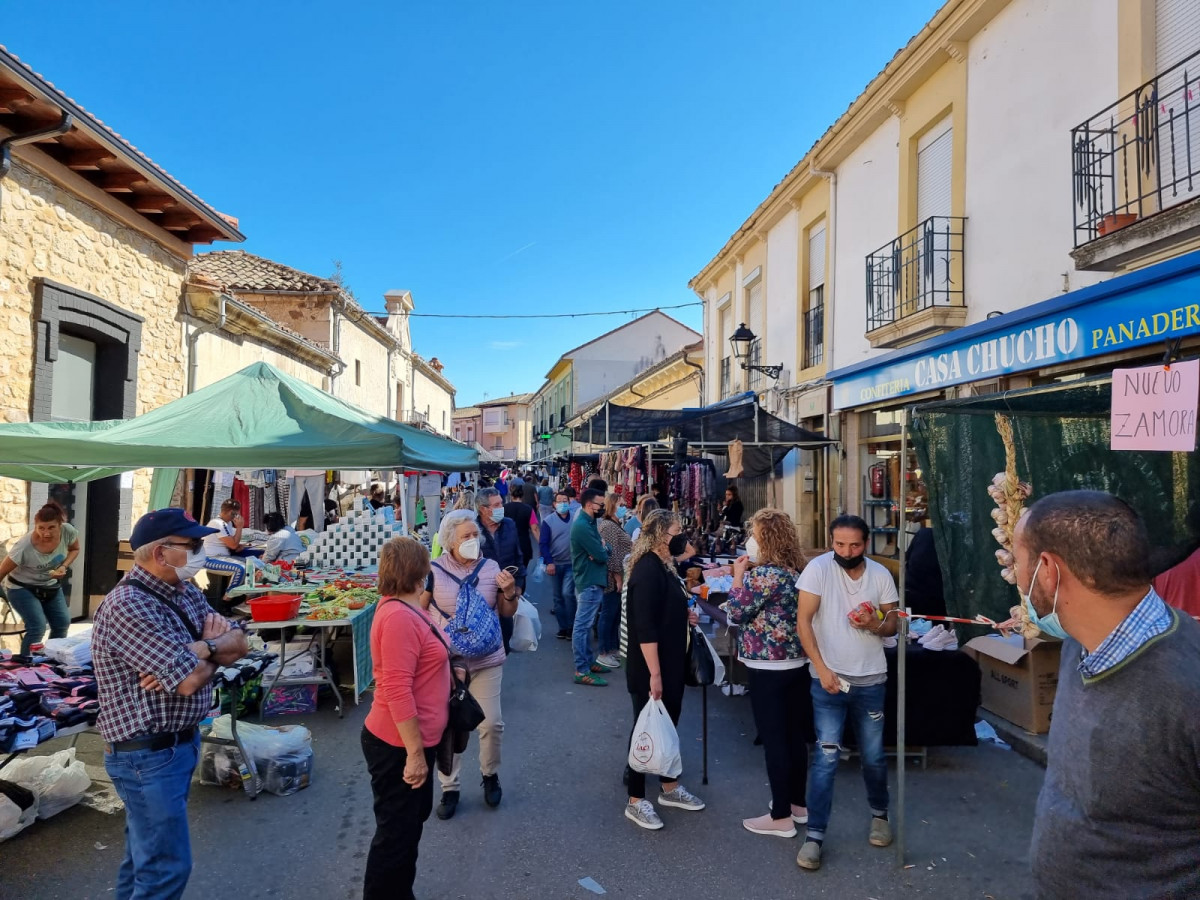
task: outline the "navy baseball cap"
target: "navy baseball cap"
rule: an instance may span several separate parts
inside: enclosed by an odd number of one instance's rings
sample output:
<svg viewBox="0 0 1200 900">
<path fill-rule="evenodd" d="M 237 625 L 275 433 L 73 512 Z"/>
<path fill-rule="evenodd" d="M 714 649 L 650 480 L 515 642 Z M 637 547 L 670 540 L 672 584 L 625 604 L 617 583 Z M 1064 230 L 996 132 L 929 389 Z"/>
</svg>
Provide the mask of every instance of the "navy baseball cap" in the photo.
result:
<svg viewBox="0 0 1200 900">
<path fill-rule="evenodd" d="M 199 524 L 190 513 L 181 508 L 171 507 L 149 512 L 142 516 L 136 523 L 130 536 L 130 547 L 135 550 L 141 546 L 169 536 L 181 536 L 191 538 L 201 538 L 216 532 L 218 530 Z"/>
</svg>

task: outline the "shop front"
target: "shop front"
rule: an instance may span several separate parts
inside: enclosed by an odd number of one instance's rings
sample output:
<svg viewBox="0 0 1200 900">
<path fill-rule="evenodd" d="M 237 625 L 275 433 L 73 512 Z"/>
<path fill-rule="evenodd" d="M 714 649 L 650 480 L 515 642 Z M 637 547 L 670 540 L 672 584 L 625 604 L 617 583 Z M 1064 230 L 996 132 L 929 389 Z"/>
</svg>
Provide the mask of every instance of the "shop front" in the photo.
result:
<svg viewBox="0 0 1200 900">
<path fill-rule="evenodd" d="M 911 450 L 901 444 L 904 408 L 920 402 L 954 399 L 1071 380 L 1153 360 L 1200 346 L 1200 252 L 1192 253 L 939 336 L 830 373 L 833 410 L 841 417 L 845 468 L 842 499 L 844 510 L 861 515 L 873 527 L 871 554 L 898 557 L 898 532 L 903 528 L 912 533 L 928 522 L 928 500 L 921 470 Z"/>
</svg>

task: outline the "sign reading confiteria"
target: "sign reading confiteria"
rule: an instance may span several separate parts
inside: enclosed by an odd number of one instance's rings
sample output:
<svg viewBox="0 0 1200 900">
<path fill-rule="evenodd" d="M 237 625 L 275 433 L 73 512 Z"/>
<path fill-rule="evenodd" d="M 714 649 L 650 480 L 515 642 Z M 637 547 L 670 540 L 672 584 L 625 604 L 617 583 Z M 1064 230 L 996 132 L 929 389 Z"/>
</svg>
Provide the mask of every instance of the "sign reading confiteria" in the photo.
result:
<svg viewBox="0 0 1200 900">
<path fill-rule="evenodd" d="M 1038 305 L 1048 307 L 1046 315 L 1036 315 L 1004 328 L 1004 320 L 1014 316 L 997 317 L 992 329 L 971 328 L 972 336 L 922 351 L 920 343 L 890 361 L 840 377 L 834 372 L 833 406 L 836 410 L 874 404 L 913 394 L 1058 364 L 1200 333 L 1200 268 L 1193 264 L 1180 276 L 1122 289 L 1120 283 L 1144 274 L 1137 273 L 1080 291 L 1078 305 L 1065 305 L 1061 298 Z M 1102 295 L 1090 303 L 1087 298 Z"/>
<path fill-rule="evenodd" d="M 1111 445 L 1112 450 L 1163 451 L 1193 452 L 1196 446 L 1197 407 L 1200 402 L 1200 360 L 1190 360 L 1172 364 L 1126 369 L 1115 369 L 1112 376 Z"/>
</svg>

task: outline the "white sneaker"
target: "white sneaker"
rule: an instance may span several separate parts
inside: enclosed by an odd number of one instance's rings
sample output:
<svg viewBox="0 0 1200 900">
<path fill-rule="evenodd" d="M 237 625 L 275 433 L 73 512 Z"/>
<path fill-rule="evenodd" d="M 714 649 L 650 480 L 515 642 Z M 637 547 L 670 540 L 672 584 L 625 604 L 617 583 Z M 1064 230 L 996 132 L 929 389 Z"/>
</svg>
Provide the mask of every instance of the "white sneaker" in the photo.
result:
<svg viewBox="0 0 1200 900">
<path fill-rule="evenodd" d="M 642 799 L 634 803 L 626 803 L 624 816 L 642 828 L 650 830 L 657 830 L 663 828 L 664 824 L 649 800 Z"/>
<path fill-rule="evenodd" d="M 597 657 L 596 662 L 600 665 L 608 669 L 616 669 L 620 668 L 620 662 L 615 654 L 605 654 Z"/>
<path fill-rule="evenodd" d="M 675 807 L 691 811 L 698 811 L 705 809 L 705 802 L 686 789 L 682 784 L 678 784 L 676 788 L 669 792 L 660 792 L 658 798 L 659 805 Z"/>
<path fill-rule="evenodd" d="M 943 625 L 939 624 L 932 628 L 922 637 L 917 641 L 920 645 L 928 647 L 931 642 L 939 639 L 945 633 L 945 629 Z"/>
</svg>

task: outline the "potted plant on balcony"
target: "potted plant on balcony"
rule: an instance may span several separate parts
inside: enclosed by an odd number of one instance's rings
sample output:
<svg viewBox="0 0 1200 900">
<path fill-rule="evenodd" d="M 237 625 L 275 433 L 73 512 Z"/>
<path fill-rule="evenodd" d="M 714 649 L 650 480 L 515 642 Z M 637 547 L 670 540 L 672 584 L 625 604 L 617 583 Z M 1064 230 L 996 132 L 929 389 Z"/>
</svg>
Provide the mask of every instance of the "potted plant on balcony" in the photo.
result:
<svg viewBox="0 0 1200 900">
<path fill-rule="evenodd" d="M 1098 236 L 1102 237 L 1121 229 L 1137 221 L 1138 215 L 1134 213 L 1111 213 L 1100 218 L 1097 227 Z"/>
</svg>

